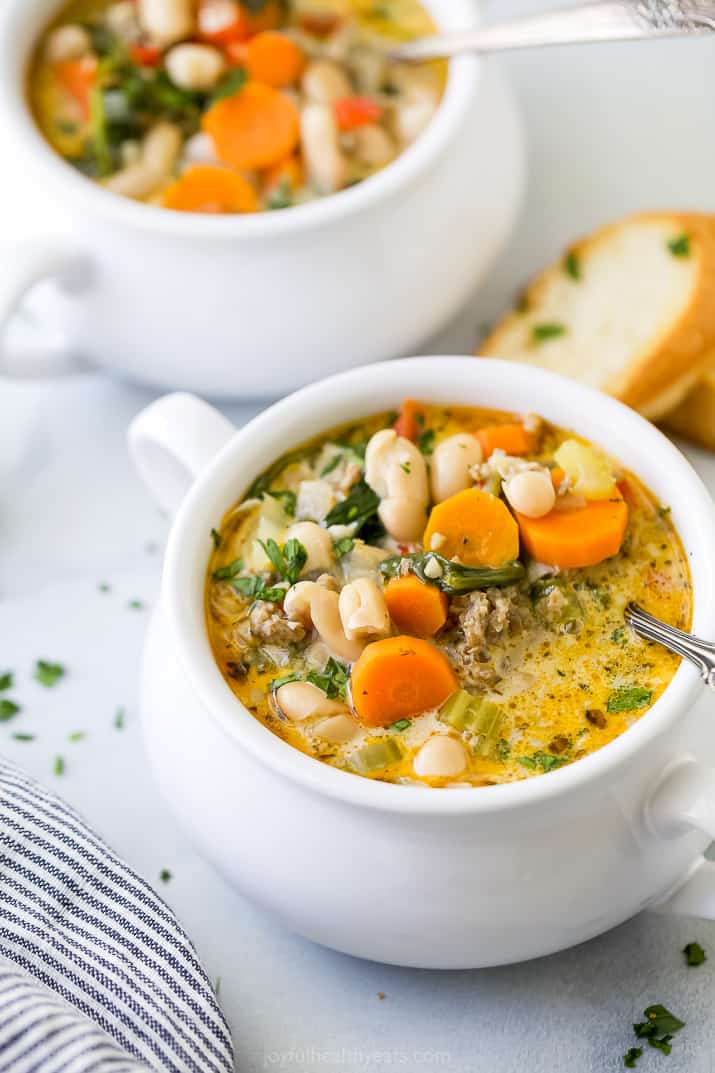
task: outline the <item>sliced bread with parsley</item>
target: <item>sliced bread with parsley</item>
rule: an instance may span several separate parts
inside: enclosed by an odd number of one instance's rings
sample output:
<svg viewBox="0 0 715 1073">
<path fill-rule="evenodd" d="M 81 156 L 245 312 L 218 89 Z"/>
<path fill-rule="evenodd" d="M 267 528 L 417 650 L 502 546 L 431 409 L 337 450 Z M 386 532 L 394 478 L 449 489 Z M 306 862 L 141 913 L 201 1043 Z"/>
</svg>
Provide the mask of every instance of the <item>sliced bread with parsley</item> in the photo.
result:
<svg viewBox="0 0 715 1073">
<path fill-rule="evenodd" d="M 712 354 L 711 369 L 700 378 L 681 403 L 665 417 L 663 423 L 666 428 L 715 452 L 715 354 Z"/>
<path fill-rule="evenodd" d="M 534 364 L 569 376 L 613 395 L 650 418 L 659 419 L 679 404 L 711 363 L 715 347 L 715 217 L 696 214 L 654 213 L 635 215 L 601 229 L 571 246 L 559 262 L 539 275 L 527 289 L 518 309 L 505 315 L 479 349 L 479 354 Z"/>
</svg>

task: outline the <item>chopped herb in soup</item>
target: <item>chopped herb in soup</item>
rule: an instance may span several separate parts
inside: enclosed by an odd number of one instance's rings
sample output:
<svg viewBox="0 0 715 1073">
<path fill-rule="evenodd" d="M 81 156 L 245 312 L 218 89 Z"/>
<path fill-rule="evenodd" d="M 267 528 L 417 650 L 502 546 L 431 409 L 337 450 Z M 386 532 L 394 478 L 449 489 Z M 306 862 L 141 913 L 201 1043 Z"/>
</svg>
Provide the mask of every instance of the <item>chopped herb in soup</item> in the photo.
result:
<svg viewBox="0 0 715 1073">
<path fill-rule="evenodd" d="M 209 634 L 216 659 L 231 690 L 268 729 L 308 755 L 345 771 L 390 782 L 435 786 L 485 786 L 547 774 L 605 745 L 643 716 L 666 688 L 678 665 L 676 656 L 638 637 L 624 624 L 624 605 L 633 598 L 664 620 L 687 629 L 692 615 L 688 564 L 668 513 L 633 473 L 582 438 L 537 418 L 477 409 L 443 408 L 407 401 L 398 414 L 383 414 L 331 432 L 275 461 L 212 533 L 206 601 Z"/>
<path fill-rule="evenodd" d="M 420 135 L 437 110 L 446 79 L 445 64 L 403 65 L 389 60 L 389 49 L 396 42 L 434 31 L 433 23 L 416 0 L 197 0 L 73 0 L 41 37 L 30 73 L 30 97 L 39 127 L 53 148 L 74 167 L 117 194 L 180 211 L 228 214 L 287 208 L 353 186 L 388 165 Z"/>
</svg>

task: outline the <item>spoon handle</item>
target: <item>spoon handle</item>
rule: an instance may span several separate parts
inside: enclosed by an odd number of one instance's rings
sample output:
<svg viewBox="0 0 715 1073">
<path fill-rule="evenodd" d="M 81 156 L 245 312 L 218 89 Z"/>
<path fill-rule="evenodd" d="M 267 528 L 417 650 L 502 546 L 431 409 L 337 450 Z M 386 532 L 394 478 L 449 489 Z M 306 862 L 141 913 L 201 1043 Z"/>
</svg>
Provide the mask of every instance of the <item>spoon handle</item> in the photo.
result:
<svg viewBox="0 0 715 1073">
<path fill-rule="evenodd" d="M 641 637 L 658 643 L 693 663 L 698 669 L 702 679 L 710 688 L 715 689 L 715 644 L 705 641 L 661 621 L 650 614 L 637 604 L 629 602 L 624 615 L 627 624 Z"/>
<path fill-rule="evenodd" d="M 390 53 L 395 60 L 414 62 L 440 58 L 449 58 L 463 52 L 492 52 L 545 46 L 616 41 L 699 34 L 715 31 L 715 0 L 604 0 L 505 21 L 471 31 L 423 37 L 396 47 Z"/>
</svg>

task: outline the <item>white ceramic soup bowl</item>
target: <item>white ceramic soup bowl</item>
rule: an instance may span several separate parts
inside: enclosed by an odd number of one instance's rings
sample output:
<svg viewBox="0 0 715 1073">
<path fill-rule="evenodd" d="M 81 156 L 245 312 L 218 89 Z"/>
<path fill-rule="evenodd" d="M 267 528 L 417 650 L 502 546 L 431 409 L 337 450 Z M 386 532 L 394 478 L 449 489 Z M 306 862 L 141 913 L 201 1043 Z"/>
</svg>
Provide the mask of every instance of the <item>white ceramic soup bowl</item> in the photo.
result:
<svg viewBox="0 0 715 1073">
<path fill-rule="evenodd" d="M 66 240 L 21 246 L 5 253 L 0 278 L 0 333 L 23 297 L 40 282 L 54 279 L 66 293 L 61 297 L 37 295 L 41 317 L 53 327 L 52 348 L 45 332 L 36 349 L 24 334 L 22 355 L 0 344 L 0 367 L 31 375 L 71 367 L 73 354 L 127 376 L 165 387 L 195 390 L 211 396 L 250 397 L 276 395 L 340 369 L 413 351 L 470 297 L 509 234 L 520 202 L 524 177 L 523 139 L 512 95 L 494 64 L 463 56 L 451 64 L 447 90 L 434 121 L 419 139 L 383 172 L 340 194 L 281 212 L 219 218 L 173 212 L 124 199 L 102 190 L 65 163 L 43 140 L 28 110 L 25 85 L 29 56 L 42 28 L 59 6 L 58 0 L 5 0 L 0 6 L 0 88 L 3 155 L 31 195 L 28 199 Z M 477 16 L 476 0 L 423 0 L 440 27 L 449 30 L 474 26 Z"/>
<path fill-rule="evenodd" d="M 688 555 L 694 589 L 694 631 L 715 637 L 714 569 L 715 523 L 712 501 L 687 461 L 655 427 L 606 396 L 539 369 L 486 359 L 435 357 L 374 365 L 325 380 L 286 398 L 237 431 L 211 407 L 188 395 L 171 395 L 153 404 L 134 421 L 128 437 L 134 461 L 160 506 L 172 509 L 195 477 L 176 514 L 169 539 L 161 600 L 149 631 L 143 674 L 142 705 L 146 744 L 161 789 L 196 844 L 238 889 L 267 908 L 290 928 L 329 947 L 374 960 L 421 967 L 479 967 L 531 958 L 580 942 L 657 903 L 673 909 L 715 916 L 715 868 L 701 856 L 715 829 L 715 719 L 692 707 L 702 687 L 693 666 L 682 665 L 655 706 L 613 743 L 574 764 L 526 781 L 480 789 L 435 790 L 366 780 L 311 759 L 272 734 L 242 706 L 223 679 L 212 656 L 204 620 L 204 581 L 212 544 L 209 532 L 261 471 L 281 453 L 326 429 L 399 404 L 405 394 L 424 400 L 536 412 L 605 446 L 668 504 Z"/>
</svg>

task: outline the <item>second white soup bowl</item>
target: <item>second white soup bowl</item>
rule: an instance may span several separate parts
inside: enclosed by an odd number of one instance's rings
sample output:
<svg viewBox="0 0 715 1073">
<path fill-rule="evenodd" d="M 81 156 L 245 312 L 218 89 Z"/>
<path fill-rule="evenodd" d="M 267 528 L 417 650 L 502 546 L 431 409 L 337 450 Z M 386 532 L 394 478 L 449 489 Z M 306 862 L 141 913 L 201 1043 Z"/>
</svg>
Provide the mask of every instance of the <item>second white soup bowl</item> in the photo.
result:
<svg viewBox="0 0 715 1073">
<path fill-rule="evenodd" d="M 211 396 L 248 397 L 275 395 L 344 368 L 410 352 L 441 327 L 474 292 L 510 232 L 520 202 L 524 177 L 524 143 L 511 91 L 494 65 L 466 55 L 452 62 L 445 96 L 431 125 L 392 165 L 352 189 L 291 209 L 250 215 L 217 217 L 175 212 L 117 197 L 81 176 L 49 147 L 36 128 L 27 103 L 26 78 L 30 53 L 45 24 L 61 5 L 57 0 L 4 0 L 0 7 L 0 130 L 4 150 L 24 188 L 17 194 L 39 205 L 38 227 L 45 224 L 64 241 L 26 243 L 5 253 L 0 281 L 0 369 L 26 375 L 70 369 L 77 354 L 104 368 L 163 387 L 195 390 Z M 45 330 L 34 353 L 32 340 L 23 339 L 23 354 L 3 341 L 3 329 L 22 299 L 41 282 L 60 282 L 66 295 L 38 295 L 40 320 L 53 329 L 53 353 Z M 478 9 L 474 0 L 422 0 L 441 28 L 454 31 L 475 25 Z"/>
<path fill-rule="evenodd" d="M 267 908 L 290 928 L 320 943 L 357 956 L 404 965 L 447 968 L 488 966 L 547 954 L 600 933 L 648 906 L 715 917 L 715 868 L 702 854 L 715 832 L 715 719 L 693 706 L 702 688 L 694 667 L 681 665 L 661 698 L 634 726 L 600 751 L 562 769 L 521 782 L 478 789 L 433 790 L 365 780 L 316 761 L 274 736 L 241 705 L 222 677 L 212 656 L 204 618 L 204 582 L 212 545 L 210 531 L 265 467 L 283 452 L 333 426 L 398 406 L 405 394 L 425 401 L 537 413 L 606 447 L 668 504 L 687 553 L 694 590 L 694 632 L 715 637 L 714 571 L 715 523 L 711 498 L 684 458 L 658 430 L 614 400 L 542 370 L 499 361 L 436 357 L 365 367 L 310 386 L 267 410 L 239 432 L 206 403 L 182 394 L 162 398 L 137 418 L 130 431 L 130 446 L 137 466 L 161 507 L 173 508 L 194 479 L 174 519 L 167 552 L 161 600 L 152 623 L 145 655 L 142 701 L 146 745 L 162 791 L 196 844 L 238 889 Z"/>
</svg>

